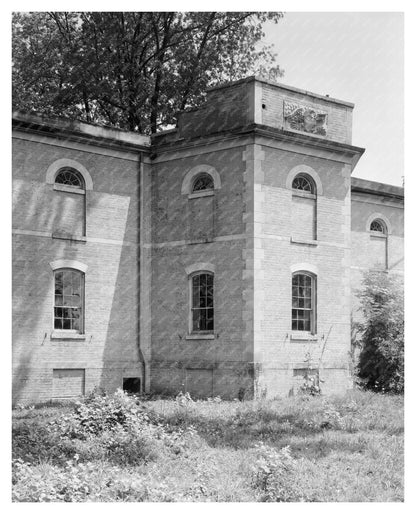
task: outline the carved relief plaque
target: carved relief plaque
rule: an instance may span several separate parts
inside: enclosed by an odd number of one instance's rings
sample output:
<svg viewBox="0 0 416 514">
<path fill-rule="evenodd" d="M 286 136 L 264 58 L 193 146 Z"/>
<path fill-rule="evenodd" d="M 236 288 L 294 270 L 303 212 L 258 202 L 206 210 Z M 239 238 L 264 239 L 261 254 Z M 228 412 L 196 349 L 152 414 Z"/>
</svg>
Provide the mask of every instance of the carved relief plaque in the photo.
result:
<svg viewBox="0 0 416 514">
<path fill-rule="evenodd" d="M 318 110 L 314 108 L 291 102 L 284 101 L 284 119 L 286 128 L 302 131 L 323 136 L 327 136 L 327 113 L 324 111 Z"/>
</svg>

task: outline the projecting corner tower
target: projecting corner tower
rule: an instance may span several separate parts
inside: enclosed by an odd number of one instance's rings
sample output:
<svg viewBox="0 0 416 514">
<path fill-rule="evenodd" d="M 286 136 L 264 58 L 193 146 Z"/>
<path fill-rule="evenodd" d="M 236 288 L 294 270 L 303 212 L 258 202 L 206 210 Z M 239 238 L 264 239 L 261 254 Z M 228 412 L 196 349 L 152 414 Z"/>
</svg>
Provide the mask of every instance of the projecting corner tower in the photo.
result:
<svg viewBox="0 0 416 514">
<path fill-rule="evenodd" d="M 153 141 L 151 222 L 152 228 L 151 389 L 175 392 L 182 388 L 200 396 L 285 395 L 296 391 L 302 383 L 306 366 L 313 375 L 319 368 L 324 390 L 343 391 L 350 385 L 348 354 L 350 342 L 350 174 L 364 150 L 351 146 L 352 104 L 253 78 L 210 89 L 203 107 L 179 114 L 178 129 L 156 136 Z M 212 300 L 195 296 L 195 274 L 213 284 L 213 312 L 201 314 L 202 305 Z M 192 189 L 203 176 L 211 183 L 209 191 Z M 215 320 L 200 331 L 200 321 L 212 315 Z"/>
</svg>

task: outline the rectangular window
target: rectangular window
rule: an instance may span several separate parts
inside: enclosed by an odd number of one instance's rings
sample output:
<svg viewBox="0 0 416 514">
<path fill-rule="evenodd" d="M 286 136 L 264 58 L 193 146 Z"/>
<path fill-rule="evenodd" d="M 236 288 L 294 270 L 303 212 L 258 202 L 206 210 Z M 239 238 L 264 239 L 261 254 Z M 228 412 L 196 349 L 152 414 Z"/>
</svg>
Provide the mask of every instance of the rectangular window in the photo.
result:
<svg viewBox="0 0 416 514">
<path fill-rule="evenodd" d="M 191 306 L 192 328 L 192 332 L 212 332 L 214 329 L 214 297 L 213 274 L 205 273 L 202 273 L 192 276 L 191 287 Z"/>
<path fill-rule="evenodd" d="M 312 334 L 316 333 L 316 323 L 315 319 L 316 315 L 315 299 L 316 293 L 316 283 L 315 278 L 310 275 L 302 273 L 295 273 L 292 278 L 292 330 L 297 331 L 302 331 L 311 332 Z"/>
<path fill-rule="evenodd" d="M 82 272 L 76 270 L 66 269 L 55 270 L 54 314 L 54 330 L 67 330 L 74 331 L 79 333 L 83 333 L 83 305 L 84 277 Z"/>
</svg>

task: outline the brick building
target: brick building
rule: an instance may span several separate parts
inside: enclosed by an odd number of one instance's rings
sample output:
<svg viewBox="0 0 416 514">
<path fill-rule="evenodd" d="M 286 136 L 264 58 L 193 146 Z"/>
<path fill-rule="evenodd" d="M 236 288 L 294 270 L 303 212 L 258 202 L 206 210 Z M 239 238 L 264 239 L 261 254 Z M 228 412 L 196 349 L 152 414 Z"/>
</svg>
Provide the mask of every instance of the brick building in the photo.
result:
<svg viewBox="0 0 416 514">
<path fill-rule="evenodd" d="M 179 113 L 176 128 L 150 137 L 82 123 L 15 113 L 13 120 L 13 391 L 15 402 L 74 397 L 96 387 L 172 393 L 187 390 L 194 396 L 220 396 L 227 398 L 294 394 L 302 383 L 305 368 L 320 369 L 324 392 L 341 392 L 351 386 L 350 359 L 351 312 L 355 311 L 354 290 L 360 286 L 362 271 L 373 268 L 403 275 L 403 188 L 351 178 L 351 174 L 364 150 L 351 145 L 352 103 L 253 78 L 210 89 L 204 106 Z"/>
</svg>

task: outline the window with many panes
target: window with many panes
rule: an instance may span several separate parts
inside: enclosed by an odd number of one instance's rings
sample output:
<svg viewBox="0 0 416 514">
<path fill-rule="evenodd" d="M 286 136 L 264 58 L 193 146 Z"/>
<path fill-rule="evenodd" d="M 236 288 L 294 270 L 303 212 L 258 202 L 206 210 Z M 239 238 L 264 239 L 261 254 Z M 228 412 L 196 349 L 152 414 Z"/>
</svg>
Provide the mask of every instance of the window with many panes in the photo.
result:
<svg viewBox="0 0 416 514">
<path fill-rule="evenodd" d="M 192 333 L 208 332 L 213 332 L 214 328 L 214 277 L 213 273 L 202 272 L 191 275 L 191 329 Z"/>
<path fill-rule="evenodd" d="M 84 274 L 78 270 L 72 269 L 59 269 L 54 272 L 54 281 L 55 285 L 54 298 L 54 330 L 64 330 L 73 331 L 79 333 L 83 333 L 83 315 L 84 293 Z"/>
<path fill-rule="evenodd" d="M 316 278 L 314 275 L 302 272 L 292 274 L 292 331 L 303 331 L 315 334 L 316 332 Z"/>
</svg>

